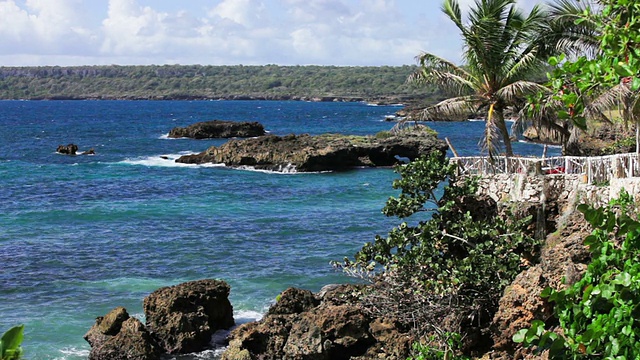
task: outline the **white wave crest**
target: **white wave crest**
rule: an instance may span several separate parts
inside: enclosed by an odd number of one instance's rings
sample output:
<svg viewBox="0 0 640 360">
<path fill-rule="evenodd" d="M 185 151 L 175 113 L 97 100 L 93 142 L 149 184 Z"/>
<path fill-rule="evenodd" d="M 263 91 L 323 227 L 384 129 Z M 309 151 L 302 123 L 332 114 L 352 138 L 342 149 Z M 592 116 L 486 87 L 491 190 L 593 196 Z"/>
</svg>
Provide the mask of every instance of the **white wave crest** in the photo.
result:
<svg viewBox="0 0 640 360">
<path fill-rule="evenodd" d="M 280 165 L 277 170 L 272 170 L 256 169 L 255 167 L 251 166 L 246 166 L 246 165 L 235 167 L 234 168 L 239 170 L 252 171 L 264 173 L 275 174 L 297 174 L 298 172 L 294 164 L 289 164 L 285 166 Z"/>
<path fill-rule="evenodd" d="M 242 324 L 247 323 L 253 321 L 257 321 L 261 320 L 264 314 L 260 312 L 252 310 L 239 310 L 234 314 L 234 318 L 237 324 Z"/>
<path fill-rule="evenodd" d="M 69 348 L 65 348 L 58 350 L 64 355 L 61 357 L 57 357 L 53 360 L 65 360 L 69 358 L 84 358 L 84 359 L 88 358 L 90 353 L 90 349 L 80 349 L 73 347 Z"/>
<path fill-rule="evenodd" d="M 132 159 L 125 159 L 119 163 L 130 165 L 137 165 L 157 167 L 224 167 L 224 164 L 214 164 L 210 163 L 202 164 L 191 164 L 177 163 L 175 160 L 181 156 L 186 155 L 194 154 L 194 152 L 187 151 L 176 154 L 169 154 L 157 155 Z"/>
</svg>

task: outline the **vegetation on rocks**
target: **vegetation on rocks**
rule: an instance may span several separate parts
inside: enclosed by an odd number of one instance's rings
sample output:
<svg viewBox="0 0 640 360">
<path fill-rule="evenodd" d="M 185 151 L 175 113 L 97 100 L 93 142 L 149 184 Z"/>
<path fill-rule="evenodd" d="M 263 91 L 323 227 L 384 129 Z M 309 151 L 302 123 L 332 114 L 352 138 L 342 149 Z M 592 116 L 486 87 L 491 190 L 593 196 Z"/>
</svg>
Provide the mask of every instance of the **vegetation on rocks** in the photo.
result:
<svg viewBox="0 0 640 360">
<path fill-rule="evenodd" d="M 374 282 L 373 291 L 365 295 L 363 302 L 365 308 L 379 316 L 387 316 L 398 319 L 419 334 L 460 334 L 462 342 L 467 349 L 488 344 L 482 337 L 496 310 L 503 290 L 536 254 L 538 243 L 523 231 L 531 218 L 517 219 L 509 215 L 497 216 L 496 203 L 489 199 L 476 197 L 474 180 L 456 181 L 454 174 L 455 167 L 439 156 L 432 155 L 395 168 L 401 177 L 392 184 L 397 189 L 401 189 L 401 195 L 389 199 L 383 211 L 388 216 L 396 216 L 418 224 L 412 225 L 405 221 L 391 231 L 387 237 L 377 236 L 375 241 L 367 243 L 354 257 L 336 265 L 342 268 L 349 274 L 366 278 Z M 448 338 L 439 338 L 430 348 L 447 349 Z"/>
<path fill-rule="evenodd" d="M 544 322 L 540 320 L 533 321 L 531 328 L 521 330 L 514 337 L 514 341 L 537 347 L 538 351 L 549 350 L 550 359 L 637 359 L 640 355 L 640 328 L 636 320 L 640 314 L 640 264 L 636 261 L 640 255 L 640 223 L 637 219 L 637 206 L 630 195 L 623 191 L 618 199 L 613 200 L 607 207 L 595 208 L 584 205 L 577 207 L 595 230 L 584 241 L 592 255 L 592 260 L 581 279 L 566 289 L 557 291 L 547 288 L 541 295 L 554 304 L 554 313 L 559 321 L 561 332 L 546 331 Z"/>
</svg>

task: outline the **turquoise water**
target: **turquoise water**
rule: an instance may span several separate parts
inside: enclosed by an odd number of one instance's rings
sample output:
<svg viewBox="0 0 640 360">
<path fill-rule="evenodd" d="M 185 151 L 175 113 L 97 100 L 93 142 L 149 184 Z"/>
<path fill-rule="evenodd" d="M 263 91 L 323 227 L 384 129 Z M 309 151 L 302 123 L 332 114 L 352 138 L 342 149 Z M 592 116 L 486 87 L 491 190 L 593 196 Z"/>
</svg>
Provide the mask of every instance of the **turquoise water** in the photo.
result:
<svg viewBox="0 0 640 360">
<path fill-rule="evenodd" d="M 385 218 L 380 211 L 387 197 L 396 193 L 390 186 L 396 175 L 390 169 L 362 169 L 338 173 L 280 174 L 228 169 L 216 166 L 179 165 L 170 160 L 184 153 L 199 152 L 223 140 L 166 139 L 170 128 L 213 119 L 260 121 L 273 134 L 333 132 L 351 134 L 372 134 L 392 126 L 382 120 L 398 108 L 354 103 L 187 101 L 148 102 L 104 101 L 61 101 L 41 102 L 1 101 L 0 106 L 0 222 L 0 332 L 19 322 L 26 324 L 26 339 L 23 345 L 28 359 L 86 359 L 89 349 L 82 337 L 96 319 L 116 306 L 125 306 L 131 314 L 142 317 L 142 299 L 157 288 L 206 277 L 223 279 L 232 286 L 231 299 L 237 318 L 244 320 L 257 319 L 274 300 L 277 294 L 291 285 L 316 291 L 326 284 L 350 280 L 330 267 L 328 262 L 352 255 L 364 243 L 391 228 L 397 221 Z M 431 124 L 443 136 L 448 136 L 463 155 L 475 154 L 484 123 L 478 122 Z M 81 151 L 95 148 L 96 156 L 65 156 L 54 153 L 58 144 L 77 143 Z M 540 146 L 516 143 L 516 152 L 540 154 Z M 214 352 L 206 352 L 199 358 L 214 358 Z"/>
</svg>

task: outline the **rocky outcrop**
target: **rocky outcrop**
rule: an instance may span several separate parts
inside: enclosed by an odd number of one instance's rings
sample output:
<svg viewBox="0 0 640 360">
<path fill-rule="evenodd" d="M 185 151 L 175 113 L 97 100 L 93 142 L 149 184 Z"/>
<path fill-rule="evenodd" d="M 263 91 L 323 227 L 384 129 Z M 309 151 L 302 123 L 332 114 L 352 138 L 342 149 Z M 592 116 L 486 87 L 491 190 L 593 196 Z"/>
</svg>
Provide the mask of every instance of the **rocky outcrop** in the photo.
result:
<svg viewBox="0 0 640 360">
<path fill-rule="evenodd" d="M 244 324 L 232 331 L 228 348 L 223 355 L 223 360 L 270 359 L 275 360 L 292 359 L 335 360 L 360 359 L 404 359 L 408 356 L 412 337 L 401 330 L 393 321 L 373 318 L 354 302 L 346 300 L 354 290 L 353 286 L 335 286 L 326 292 L 321 299 L 317 296 L 312 300 L 312 294 L 308 291 L 297 289 L 288 289 L 280 295 L 278 301 L 260 321 Z"/>
<path fill-rule="evenodd" d="M 146 320 L 146 327 L 137 319 L 131 318 L 125 309 L 121 307 L 115 309 L 103 317 L 98 317 L 95 324 L 84 337 L 91 347 L 89 360 L 151 360 L 160 359 L 162 354 L 178 354 L 204 351 L 211 347 L 212 334 L 219 329 L 227 330 L 234 325 L 233 310 L 228 299 L 230 288 L 224 281 L 208 279 L 188 282 L 174 286 L 158 289 L 144 299 L 144 309 Z"/>
<path fill-rule="evenodd" d="M 182 156 L 175 162 L 196 164 L 207 163 L 223 163 L 230 167 L 251 166 L 257 169 L 276 171 L 286 171 L 292 169 L 303 172 L 344 170 L 356 167 L 378 167 L 391 166 L 399 162 L 399 158 L 414 159 L 433 152 L 439 152 L 444 155 L 446 148 L 445 142 L 438 139 L 433 132 L 425 130 L 410 132 L 403 132 L 402 134 L 377 137 L 371 136 L 353 136 L 333 134 L 327 134 L 316 136 L 304 135 L 288 135 L 283 137 L 272 135 L 242 140 L 232 140 L 218 147 L 212 147 L 199 154 Z"/>
<path fill-rule="evenodd" d="M 84 337 L 86 341 L 88 341 L 92 348 L 89 356 L 89 360 L 156 360 L 161 358 L 161 350 L 143 324 L 137 319 L 131 318 L 124 308 L 118 307 L 103 317 L 98 317 L 95 324 L 87 333 Z"/>
<path fill-rule="evenodd" d="M 188 126 L 184 128 L 178 127 L 171 130 L 168 136 L 170 138 L 185 138 L 199 139 L 222 138 L 229 138 L 238 137 L 243 138 L 261 136 L 265 134 L 265 130 L 262 124 L 255 122 L 239 122 L 216 120 L 211 121 L 199 122 Z"/>
<path fill-rule="evenodd" d="M 57 153 L 69 155 L 76 155 L 76 154 L 78 150 L 78 146 L 75 144 L 70 144 L 66 145 L 59 145 L 56 150 Z"/>
<path fill-rule="evenodd" d="M 180 354 L 201 351 L 209 347 L 212 335 L 219 329 L 230 329 L 234 324 L 233 309 L 228 299 L 230 288 L 225 282 L 217 280 L 198 280 L 170 287 L 165 287 L 157 290 L 145 298 L 143 306 L 146 317 L 146 325 L 166 352 L 172 354 Z"/>
<path fill-rule="evenodd" d="M 521 329 L 528 328 L 533 320 L 538 319 L 545 320 L 549 326 L 554 324 L 548 320 L 552 318 L 553 312 L 552 304 L 539 296 L 547 286 L 560 290 L 578 281 L 584 272 L 590 259 L 590 254 L 583 242 L 584 238 L 590 234 L 589 226 L 582 218 L 582 214 L 578 212 L 573 212 L 568 219 L 562 229 L 548 236 L 543 246 L 540 263 L 533 266 L 518 275 L 511 285 L 506 288 L 499 304 L 499 309 L 494 317 L 491 330 L 496 358 L 504 359 L 519 358 L 524 358 L 528 350 L 523 349 L 512 341 L 512 336 Z"/>
</svg>

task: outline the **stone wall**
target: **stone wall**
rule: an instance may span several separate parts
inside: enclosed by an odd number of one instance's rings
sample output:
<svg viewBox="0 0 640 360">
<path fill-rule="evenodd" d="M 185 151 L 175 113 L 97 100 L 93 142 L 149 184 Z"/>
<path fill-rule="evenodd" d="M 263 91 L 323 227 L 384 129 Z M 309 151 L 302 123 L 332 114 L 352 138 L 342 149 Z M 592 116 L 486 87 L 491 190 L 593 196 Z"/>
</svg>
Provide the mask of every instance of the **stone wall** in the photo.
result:
<svg viewBox="0 0 640 360">
<path fill-rule="evenodd" d="M 557 203 L 560 213 L 572 212 L 579 203 L 587 203 L 594 206 L 601 206 L 607 203 L 611 198 L 616 198 L 622 189 L 635 196 L 636 201 L 640 201 L 640 178 L 616 178 L 611 180 L 609 186 L 599 186 L 588 184 L 584 175 L 569 175 L 565 174 L 549 175 L 504 174 L 484 175 L 479 181 L 479 194 L 489 196 L 499 203 L 520 202 L 545 204 Z"/>
</svg>

